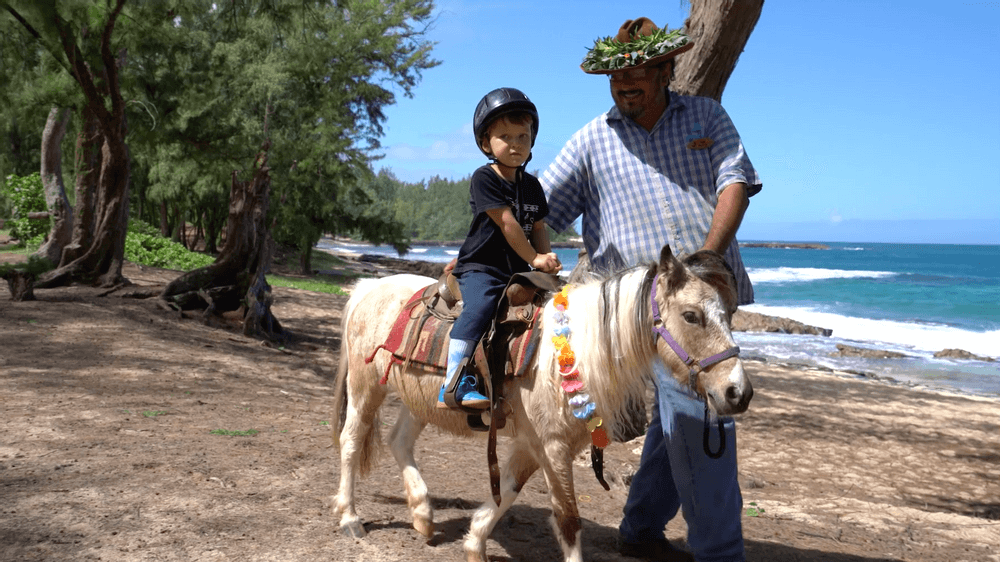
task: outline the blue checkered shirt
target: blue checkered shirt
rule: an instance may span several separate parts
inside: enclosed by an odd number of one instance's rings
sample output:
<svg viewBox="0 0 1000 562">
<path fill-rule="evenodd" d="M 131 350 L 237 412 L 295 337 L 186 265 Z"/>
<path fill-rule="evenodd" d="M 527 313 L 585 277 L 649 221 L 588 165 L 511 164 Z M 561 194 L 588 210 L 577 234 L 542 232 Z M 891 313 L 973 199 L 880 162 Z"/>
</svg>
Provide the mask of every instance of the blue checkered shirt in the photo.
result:
<svg viewBox="0 0 1000 562">
<path fill-rule="evenodd" d="M 650 133 L 614 108 L 593 120 L 572 136 L 555 160 L 540 178 L 550 209 L 546 222 L 557 231 L 564 231 L 578 216 L 582 215 L 582 238 L 594 269 L 607 271 L 657 261 L 662 247 L 668 244 L 676 255 L 687 255 L 701 248 L 708 234 L 719 195 L 725 187 L 738 182 L 747 184 L 749 196 L 761 191 L 761 182 L 745 151 L 737 131 L 722 106 L 710 98 L 683 96 L 671 92 L 668 107 Z M 736 274 L 739 304 L 753 303 L 753 290 L 735 239 L 725 253 L 726 260 Z"/>
</svg>

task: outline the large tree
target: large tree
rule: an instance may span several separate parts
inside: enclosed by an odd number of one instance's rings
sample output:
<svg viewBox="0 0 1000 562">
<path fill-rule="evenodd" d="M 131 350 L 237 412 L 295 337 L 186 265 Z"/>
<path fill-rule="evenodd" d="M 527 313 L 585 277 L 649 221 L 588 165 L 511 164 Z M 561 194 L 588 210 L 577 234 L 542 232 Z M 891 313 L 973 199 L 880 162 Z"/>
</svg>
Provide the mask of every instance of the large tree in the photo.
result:
<svg viewBox="0 0 1000 562">
<path fill-rule="evenodd" d="M 380 2 L 346 0 L 339 2 L 236 2 L 206 11 L 177 16 L 173 26 L 205 29 L 198 37 L 214 37 L 209 56 L 214 69 L 225 69 L 217 90 L 208 90 L 195 105 L 176 104 L 176 112 L 163 111 L 168 121 L 185 115 L 184 121 L 166 125 L 176 131 L 170 151 L 184 161 L 173 167 L 160 160 L 151 166 L 151 197 L 163 185 L 202 167 L 203 159 L 189 157 L 194 143 L 199 151 L 230 157 L 242 149 L 232 139 L 265 139 L 265 148 L 251 168 L 252 179 L 242 183 L 233 177 L 226 241 L 215 264 L 182 276 L 166 287 L 160 298 L 180 308 L 206 308 L 216 313 L 243 306 L 247 314 L 243 329 L 271 337 L 282 337 L 279 323 L 265 311 L 250 319 L 251 312 L 268 308 L 269 288 L 263 275 L 268 269 L 270 232 L 299 247 L 304 271 L 310 270 L 309 254 L 324 232 L 362 231 L 370 240 L 397 242 L 403 239 L 401 229 L 388 212 L 375 212 L 381 203 L 377 186 L 371 184 L 370 163 L 382 132 L 383 108 L 395 100 L 394 88 L 408 96 L 423 70 L 436 64 L 419 25 L 430 16 L 431 2 L 423 0 Z M 233 133 L 224 137 L 201 133 L 199 128 L 185 127 L 209 112 Z M 148 88 L 150 106 L 161 107 L 164 94 Z M 197 61 L 179 59 L 190 68 L 201 69 Z M 242 212 L 233 213 L 238 201 Z"/>
<path fill-rule="evenodd" d="M 93 200 L 93 220 L 76 221 L 72 242 L 63 249 L 59 267 L 43 276 L 35 286 L 51 287 L 76 281 L 104 286 L 119 284 L 123 280 L 121 272 L 128 216 L 130 161 L 126 138 L 125 102 L 120 89 L 120 71 L 127 59 L 125 51 L 114 45 L 113 35 L 126 0 L 117 0 L 113 3 L 65 2 L 4 2 L 0 4 L 53 58 L 76 82 L 85 99 L 81 111 L 84 134 L 85 151 L 92 155 L 78 175 L 78 191 L 84 190 L 83 202 Z"/>
</svg>

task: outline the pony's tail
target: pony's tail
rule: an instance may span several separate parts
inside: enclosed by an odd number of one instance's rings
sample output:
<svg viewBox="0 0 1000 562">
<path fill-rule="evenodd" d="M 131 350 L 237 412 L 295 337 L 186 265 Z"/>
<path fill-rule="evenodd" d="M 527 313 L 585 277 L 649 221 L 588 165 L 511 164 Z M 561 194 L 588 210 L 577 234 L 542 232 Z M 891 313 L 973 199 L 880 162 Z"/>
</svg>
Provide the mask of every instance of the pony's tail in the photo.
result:
<svg viewBox="0 0 1000 562">
<path fill-rule="evenodd" d="M 335 449 L 339 450 L 341 444 L 340 437 L 344 422 L 346 421 L 347 405 L 347 393 L 346 389 L 349 366 L 348 352 L 346 342 L 343 338 L 345 333 L 346 321 L 342 321 L 341 333 L 342 340 L 340 348 L 338 369 L 335 381 L 334 398 L 332 407 L 333 415 L 333 420 L 331 423 L 333 445 Z"/>
<path fill-rule="evenodd" d="M 352 297 L 344 308 L 341 323 L 341 339 L 340 354 L 334 392 L 334 398 L 332 406 L 333 418 L 331 424 L 333 445 L 336 450 L 340 450 L 343 445 L 341 437 L 347 418 L 351 369 L 351 347 L 347 338 L 349 321 L 356 306 L 355 295 L 359 301 L 362 295 L 359 291 Z M 369 473 L 378 464 L 378 457 L 381 450 L 381 420 L 377 410 L 371 425 L 361 440 L 359 455 L 359 474 L 363 476 Z"/>
</svg>

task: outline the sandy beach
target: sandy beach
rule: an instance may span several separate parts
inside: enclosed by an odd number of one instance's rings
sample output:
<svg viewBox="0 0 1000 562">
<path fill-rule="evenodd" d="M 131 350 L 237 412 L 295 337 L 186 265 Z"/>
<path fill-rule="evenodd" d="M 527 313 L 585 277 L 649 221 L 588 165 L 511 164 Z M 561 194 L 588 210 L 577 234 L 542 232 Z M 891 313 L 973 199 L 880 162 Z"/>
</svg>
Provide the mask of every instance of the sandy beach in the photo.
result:
<svg viewBox="0 0 1000 562">
<path fill-rule="evenodd" d="M 0 290 L 0 458 L 0 560 L 343 560 L 436 562 L 461 559 L 461 541 L 473 509 L 489 497 L 484 441 L 457 439 L 430 427 L 418 443 L 417 455 L 435 503 L 437 531 L 429 542 L 412 530 L 398 471 L 388 452 L 370 477 L 358 483 L 358 507 L 370 535 L 360 540 L 341 536 L 329 510 L 329 497 L 335 490 L 340 469 L 328 426 L 340 337 L 339 318 L 346 297 L 275 288 L 274 313 L 300 340 L 280 349 L 241 336 L 234 317 L 206 325 L 198 318 L 163 312 L 151 303 L 83 287 L 37 291 L 37 302 L 11 302 L 5 285 Z M 739 418 L 738 450 L 745 510 L 743 521 L 749 561 L 1000 561 L 1000 401 L 876 381 L 853 375 L 748 360 L 756 393 L 748 412 Z M 613 545 L 630 476 L 638 463 L 641 439 L 608 447 L 605 468 L 613 489 L 605 492 L 593 477 L 586 454 L 578 458 L 575 482 L 581 512 L 585 560 L 626 562 Z M 555 561 L 560 552 L 548 523 L 549 508 L 544 479 L 535 474 L 491 537 L 487 552 L 493 561 Z M 125 274 L 139 286 L 163 285 L 178 273 L 128 265 Z M 685 526 L 680 516 L 667 527 L 668 537 L 683 545 Z M 386 432 L 396 416 L 399 402 L 390 398 L 382 413 Z"/>
</svg>

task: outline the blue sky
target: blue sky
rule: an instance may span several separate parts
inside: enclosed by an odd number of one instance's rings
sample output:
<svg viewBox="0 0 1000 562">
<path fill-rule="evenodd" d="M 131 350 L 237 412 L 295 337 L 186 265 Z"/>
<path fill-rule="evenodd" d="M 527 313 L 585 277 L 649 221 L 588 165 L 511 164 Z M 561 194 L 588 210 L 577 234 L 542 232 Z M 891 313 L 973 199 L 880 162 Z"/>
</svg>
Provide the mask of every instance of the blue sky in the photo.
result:
<svg viewBox="0 0 1000 562">
<path fill-rule="evenodd" d="M 952 243 L 1000 244 L 1000 2 L 767 0 L 759 21 L 721 98 L 764 182 L 764 191 L 754 197 L 738 236 L 744 240 Z M 540 129 L 529 170 L 540 171 L 547 167 L 572 133 L 612 105 L 607 79 L 579 71 L 579 63 L 596 38 L 614 34 L 623 21 L 646 15 L 661 27 L 679 28 L 688 14 L 688 5 L 679 1 L 596 2 L 588 0 L 504 1 L 438 0 L 429 39 L 437 42 L 433 55 L 443 64 L 425 72 L 412 98 L 401 97 L 388 109 L 382 159 L 375 168 L 388 168 L 403 181 L 420 181 L 436 175 L 459 180 L 485 162 L 472 139 L 472 115 L 476 104 L 487 91 L 504 85 L 519 88 L 533 100 L 540 112 Z"/>
</svg>

